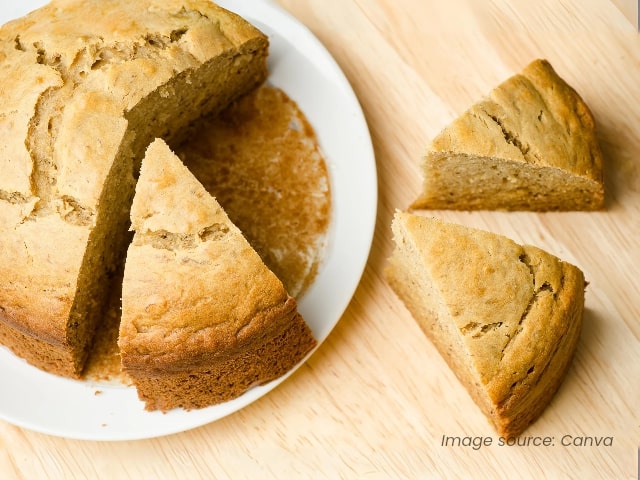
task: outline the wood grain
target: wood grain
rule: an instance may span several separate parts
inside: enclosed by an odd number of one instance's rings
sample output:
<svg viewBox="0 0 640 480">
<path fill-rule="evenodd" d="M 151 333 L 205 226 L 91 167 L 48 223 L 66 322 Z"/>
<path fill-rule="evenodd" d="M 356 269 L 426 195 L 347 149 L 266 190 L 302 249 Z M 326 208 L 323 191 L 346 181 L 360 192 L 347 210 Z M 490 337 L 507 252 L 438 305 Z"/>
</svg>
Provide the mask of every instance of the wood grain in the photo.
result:
<svg viewBox="0 0 640 480">
<path fill-rule="evenodd" d="M 144 441 L 116 443 L 85 442 L 48 437 L 0 422 L 0 478 L 119 478 L 330 478 L 378 479 L 395 478 L 605 478 L 632 479 L 638 476 L 637 451 L 640 445 L 640 289 L 636 271 L 640 262 L 640 36 L 612 1 L 604 0 L 449 0 L 445 2 L 410 0 L 279 0 L 281 5 L 310 28 L 332 53 L 349 78 L 364 109 L 374 143 L 379 177 L 379 197 L 377 225 L 371 254 L 362 282 L 338 326 L 314 356 L 276 390 L 243 410 L 217 422 L 185 433 Z M 380 275 L 392 248 L 389 225 L 395 208 L 407 208 L 420 189 L 419 158 L 430 138 L 474 101 L 536 57 L 544 57 L 581 94 L 594 113 L 606 159 L 607 205 L 602 213 L 567 213 L 433 212 L 440 218 L 505 234 L 514 240 L 539 246 L 581 267 L 589 280 L 584 329 L 572 369 L 559 392 L 541 418 L 524 435 L 532 438 L 553 437 L 553 446 L 499 447 L 497 436 Z M 480 448 L 442 446 L 442 436 L 492 437 L 493 445 Z M 562 446 L 567 437 L 613 437 L 611 446 Z"/>
</svg>

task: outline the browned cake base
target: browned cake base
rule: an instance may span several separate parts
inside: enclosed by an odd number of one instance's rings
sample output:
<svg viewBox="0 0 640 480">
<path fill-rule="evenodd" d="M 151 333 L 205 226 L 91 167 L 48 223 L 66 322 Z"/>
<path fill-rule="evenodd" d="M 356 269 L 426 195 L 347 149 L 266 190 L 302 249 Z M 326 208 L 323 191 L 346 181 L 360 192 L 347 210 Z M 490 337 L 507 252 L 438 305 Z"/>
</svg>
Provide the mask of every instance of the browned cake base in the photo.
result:
<svg viewBox="0 0 640 480">
<path fill-rule="evenodd" d="M 76 367 L 75 369 L 76 360 L 69 350 L 61 348 L 46 341 L 40 340 L 24 334 L 13 328 L 0 317 L 0 344 L 7 347 L 17 355 L 36 367 L 48 372 L 69 377 L 77 377 Z"/>
<path fill-rule="evenodd" d="M 135 382 L 140 399 L 145 401 L 145 409 L 166 411 L 175 408 L 182 408 L 187 410 L 201 408 L 233 399 L 243 394 L 251 387 L 263 384 L 280 377 L 293 368 L 316 344 L 307 326 L 301 316 L 298 314 L 287 330 L 254 348 L 244 350 L 236 355 L 230 357 L 216 368 L 192 369 L 171 374 L 163 371 L 156 377 L 148 369 L 138 375 L 136 371 L 128 371 Z"/>
</svg>

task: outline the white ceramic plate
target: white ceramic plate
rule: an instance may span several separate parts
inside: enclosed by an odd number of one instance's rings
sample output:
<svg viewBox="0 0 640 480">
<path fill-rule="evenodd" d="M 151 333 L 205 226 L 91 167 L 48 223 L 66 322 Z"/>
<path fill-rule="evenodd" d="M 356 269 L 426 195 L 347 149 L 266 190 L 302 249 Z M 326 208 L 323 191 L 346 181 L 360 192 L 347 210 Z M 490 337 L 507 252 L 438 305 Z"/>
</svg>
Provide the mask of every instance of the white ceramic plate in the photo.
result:
<svg viewBox="0 0 640 480">
<path fill-rule="evenodd" d="M 220 0 L 219 4 L 245 17 L 271 37 L 269 83 L 283 89 L 300 107 L 316 130 L 330 172 L 333 204 L 332 221 L 326 254 L 315 282 L 299 302 L 299 308 L 320 343 L 325 339 L 343 314 L 361 278 L 369 253 L 375 224 L 377 200 L 377 184 L 375 160 L 367 126 L 359 104 L 348 82 L 337 64 L 312 33 L 282 9 L 269 0 Z M 174 410 L 165 414 L 145 411 L 134 388 L 116 384 L 76 381 L 62 378 L 42 372 L 16 357 L 4 347 L 0 347 L 0 418 L 15 425 L 48 434 L 78 439 L 105 440 L 125 440 L 155 437 L 180 432 L 212 422 L 240 409 L 264 395 L 284 380 L 286 376 L 262 386 L 253 388 L 237 399 L 204 409 L 192 411 Z M 0 24 L 47 3 L 42 0 L 0 3 Z"/>
</svg>

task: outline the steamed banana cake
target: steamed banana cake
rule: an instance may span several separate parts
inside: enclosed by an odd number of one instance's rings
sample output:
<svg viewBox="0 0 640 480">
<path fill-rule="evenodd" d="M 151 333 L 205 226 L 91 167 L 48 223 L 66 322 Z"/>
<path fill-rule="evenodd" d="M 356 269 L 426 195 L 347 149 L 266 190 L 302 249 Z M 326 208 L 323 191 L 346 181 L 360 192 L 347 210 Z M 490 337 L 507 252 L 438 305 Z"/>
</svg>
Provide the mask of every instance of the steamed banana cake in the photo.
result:
<svg viewBox="0 0 640 480">
<path fill-rule="evenodd" d="M 129 241 L 129 211 L 140 161 L 148 144 L 157 136 L 177 140 L 194 120 L 209 112 L 216 112 L 266 79 L 267 37 L 241 18 L 206 0 L 56 0 L 49 4 L 0 28 L 0 132 L 4 140 L 0 145 L 0 271 L 0 341 L 33 364 L 48 371 L 69 376 L 80 376 L 96 325 L 101 321 L 111 278 L 121 262 Z"/>
<path fill-rule="evenodd" d="M 585 280 L 582 271 L 577 267 L 533 246 L 522 246 L 503 236 L 405 212 L 397 212 L 392 224 L 396 247 L 385 272 L 388 282 L 499 434 L 506 437 L 516 437 L 538 418 L 559 388 L 571 363 L 580 335 L 584 305 Z"/>
<path fill-rule="evenodd" d="M 199 408 L 235 398 L 251 387 L 281 376 L 301 360 L 317 344 L 310 330 L 297 310 L 295 301 L 286 291 L 281 281 L 269 270 L 217 202 L 161 139 L 151 144 L 143 161 L 131 212 L 131 222 L 136 234 L 128 250 L 122 287 L 122 314 L 119 343 L 123 368 L 131 377 L 148 409 Z"/>
</svg>

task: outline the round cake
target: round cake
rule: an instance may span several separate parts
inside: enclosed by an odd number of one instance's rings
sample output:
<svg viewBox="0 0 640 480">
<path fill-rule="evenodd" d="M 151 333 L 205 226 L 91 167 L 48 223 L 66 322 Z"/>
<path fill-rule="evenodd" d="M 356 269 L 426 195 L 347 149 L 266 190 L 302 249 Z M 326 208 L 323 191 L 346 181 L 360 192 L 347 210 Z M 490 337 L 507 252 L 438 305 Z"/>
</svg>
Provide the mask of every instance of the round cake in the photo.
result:
<svg viewBox="0 0 640 480">
<path fill-rule="evenodd" d="M 157 136 L 176 143 L 185 138 L 198 118 L 220 110 L 264 82 L 267 75 L 268 38 L 244 19 L 206 0 L 54 0 L 49 4 L 0 28 L 0 53 L 3 87 L 0 91 L 0 129 L 7 140 L 0 147 L 0 243 L 0 266 L 4 273 L 0 288 L 0 342 L 34 365 L 49 372 L 77 378 L 82 375 L 96 330 L 102 321 L 131 240 L 129 214 L 141 161 L 148 146 Z"/>
</svg>

